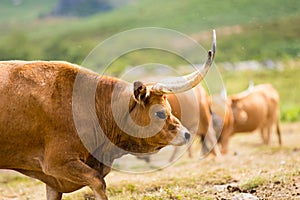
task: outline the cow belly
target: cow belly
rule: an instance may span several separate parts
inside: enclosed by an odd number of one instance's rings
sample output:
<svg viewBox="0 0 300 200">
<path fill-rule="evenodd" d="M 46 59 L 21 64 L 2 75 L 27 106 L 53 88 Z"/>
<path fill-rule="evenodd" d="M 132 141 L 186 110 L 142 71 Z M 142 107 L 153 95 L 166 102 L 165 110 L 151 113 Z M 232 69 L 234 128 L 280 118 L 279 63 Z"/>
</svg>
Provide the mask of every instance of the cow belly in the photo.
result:
<svg viewBox="0 0 300 200">
<path fill-rule="evenodd" d="M 4 120 L 0 121 L 0 168 L 17 169 L 24 169 L 41 170 L 40 163 L 43 159 L 44 145 L 44 140 L 40 134 L 34 134 L 33 135 L 34 131 L 30 131 L 29 127 L 26 127 L 27 120 L 22 120 L 26 124 L 18 123 L 11 118 L 6 118 L 9 120 Z"/>
<path fill-rule="evenodd" d="M 234 131 L 235 132 L 252 132 L 259 128 L 261 125 L 261 121 L 252 119 L 250 119 L 252 118 L 248 119 L 245 123 L 236 125 Z"/>
<path fill-rule="evenodd" d="M 3 145 L 1 140 L 0 146 L 1 144 L 0 151 L 0 169 L 24 169 L 24 170 L 28 169 L 36 171 L 40 171 L 42 170 L 41 165 L 41 161 L 43 160 L 43 156 L 40 152 L 44 152 L 36 149 L 26 150 L 22 147 L 25 147 L 20 145 L 19 146 L 7 145 L 8 144 Z"/>
<path fill-rule="evenodd" d="M 78 185 L 73 183 L 66 180 L 54 178 L 54 177 L 47 175 L 40 171 L 24 170 L 15 170 L 23 174 L 33 178 L 38 179 L 45 183 L 54 189 L 59 192 L 66 193 L 75 191 L 83 187 L 83 185 Z"/>
</svg>

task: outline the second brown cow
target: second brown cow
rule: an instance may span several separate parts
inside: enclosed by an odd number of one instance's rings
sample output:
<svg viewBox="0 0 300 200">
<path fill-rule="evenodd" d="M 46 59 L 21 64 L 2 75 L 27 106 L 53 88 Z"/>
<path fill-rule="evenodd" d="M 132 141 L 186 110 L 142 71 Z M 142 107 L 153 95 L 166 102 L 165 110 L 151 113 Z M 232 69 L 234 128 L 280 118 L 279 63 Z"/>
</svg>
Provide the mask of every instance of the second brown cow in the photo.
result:
<svg viewBox="0 0 300 200">
<path fill-rule="evenodd" d="M 226 114 L 224 119 L 213 113 L 215 128 L 221 131 L 219 138 L 219 142 L 221 146 L 221 151 L 224 155 L 228 150 L 228 145 L 229 139 L 234 133 L 249 132 L 256 130 L 260 130 L 262 140 L 264 144 L 268 145 L 270 141 L 270 137 L 272 126 L 275 125 L 278 138 L 279 145 L 283 144 L 282 143 L 281 133 L 279 125 L 279 95 L 275 88 L 270 84 L 260 84 L 247 91 L 234 95 L 229 96 L 226 101 Z M 220 130 L 220 127 L 217 127 L 216 123 L 223 125 L 223 129 Z M 222 120 L 225 123 L 217 123 Z"/>
</svg>

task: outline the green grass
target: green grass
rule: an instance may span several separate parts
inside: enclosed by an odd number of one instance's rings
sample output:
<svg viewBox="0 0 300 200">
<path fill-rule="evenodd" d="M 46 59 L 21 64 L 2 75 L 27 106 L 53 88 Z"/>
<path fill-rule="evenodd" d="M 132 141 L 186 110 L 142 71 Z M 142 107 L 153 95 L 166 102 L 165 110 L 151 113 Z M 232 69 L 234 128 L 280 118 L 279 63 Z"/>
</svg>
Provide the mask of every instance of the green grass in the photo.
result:
<svg viewBox="0 0 300 200">
<path fill-rule="evenodd" d="M 267 182 L 267 178 L 260 176 L 256 176 L 258 177 L 253 177 L 240 184 L 241 189 L 244 190 L 249 191 L 258 187 L 261 186 Z"/>
<path fill-rule="evenodd" d="M 195 173 L 198 174 L 193 176 L 192 175 L 183 177 L 180 175 L 166 178 L 156 179 L 152 182 L 146 180 L 145 183 L 139 182 L 143 180 L 139 180 L 133 184 L 125 180 L 121 183 L 117 185 L 113 184 L 113 185 L 108 186 L 107 191 L 108 196 L 112 199 L 136 199 L 141 200 L 164 199 L 181 200 L 186 199 L 195 200 L 214 199 L 209 197 L 210 196 L 203 193 L 205 189 L 203 185 L 216 185 L 225 184 L 233 180 L 229 170 L 222 168 L 217 168 L 212 170 L 207 173 L 201 173 L 201 169 Z M 130 197 L 128 197 L 130 193 Z"/>
</svg>

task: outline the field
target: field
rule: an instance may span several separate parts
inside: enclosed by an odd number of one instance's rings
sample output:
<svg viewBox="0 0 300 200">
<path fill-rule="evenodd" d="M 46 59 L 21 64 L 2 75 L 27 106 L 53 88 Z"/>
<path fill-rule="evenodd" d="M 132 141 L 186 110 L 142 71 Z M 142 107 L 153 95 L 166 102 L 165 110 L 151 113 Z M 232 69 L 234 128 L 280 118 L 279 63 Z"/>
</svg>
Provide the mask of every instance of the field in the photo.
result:
<svg viewBox="0 0 300 200">
<path fill-rule="evenodd" d="M 274 133 L 270 146 L 263 146 L 259 134 L 236 134 L 230 141 L 228 155 L 218 158 L 211 156 L 199 159 L 200 145 L 194 144 L 194 158 L 190 159 L 185 155 L 171 166 L 151 173 L 133 174 L 114 171 L 107 176 L 107 194 L 111 200 L 160 200 L 229 199 L 244 193 L 253 195 L 260 199 L 279 200 L 300 199 L 300 86 L 299 82 L 300 72 L 300 0 L 235 0 L 219 1 L 197 0 L 179 1 L 139 0 L 125 0 L 132 3 L 125 4 L 110 12 L 98 14 L 82 18 L 52 17 L 48 15 L 59 0 L 1 0 L 0 5 L 0 60 L 62 60 L 81 64 L 94 47 L 113 35 L 133 28 L 150 27 L 160 27 L 175 30 L 187 35 L 208 49 L 211 42 L 211 29 L 217 29 L 217 52 L 215 60 L 229 95 L 247 89 L 248 82 L 252 81 L 256 84 L 269 82 L 278 90 L 281 99 L 280 106 L 283 137 L 283 147 L 279 147 Z M 0 200 L 36 200 L 45 199 L 45 187 L 41 182 L 8 170 L 0 170 Z M 164 63 L 177 69 L 187 64 L 185 60 L 173 54 L 147 49 L 147 51 L 131 52 L 116 59 L 112 65 L 116 76 L 121 74 L 130 66 L 136 66 L 147 63 Z M 254 60 L 261 63 L 268 61 L 274 62 L 274 69 L 248 70 L 227 70 L 222 66 L 227 63 L 234 65 L 239 62 Z M 90 188 L 84 188 L 79 191 L 64 195 L 64 200 L 90 200 L 94 199 Z"/>
<path fill-rule="evenodd" d="M 150 173 L 140 174 L 133 174 L 114 171 L 109 174 L 106 179 L 107 185 L 107 193 L 111 200 L 155 200 L 159 199 L 163 200 L 198 199 L 230 199 L 243 193 L 247 193 L 255 196 L 261 199 L 278 199 L 283 200 L 296 199 L 300 199 L 300 159 L 299 155 L 300 151 L 299 145 L 300 135 L 300 123 L 282 123 L 283 141 L 283 146 L 279 148 L 276 135 L 272 135 L 271 146 L 262 146 L 259 133 L 255 132 L 251 134 L 238 134 L 233 136 L 230 142 L 230 149 L 228 155 L 222 157 L 217 159 L 212 156 L 209 156 L 203 159 L 199 159 L 199 145 L 193 144 L 194 156 L 191 160 L 186 155 L 181 158 L 173 165 L 164 169 Z M 10 171 L 1 171 L 0 182 L 0 200 L 36 200 L 45 199 L 45 190 L 44 185 L 40 182 Z M 63 200 L 70 200 L 93 199 L 90 188 L 84 188 L 76 192 L 64 195 Z"/>
</svg>

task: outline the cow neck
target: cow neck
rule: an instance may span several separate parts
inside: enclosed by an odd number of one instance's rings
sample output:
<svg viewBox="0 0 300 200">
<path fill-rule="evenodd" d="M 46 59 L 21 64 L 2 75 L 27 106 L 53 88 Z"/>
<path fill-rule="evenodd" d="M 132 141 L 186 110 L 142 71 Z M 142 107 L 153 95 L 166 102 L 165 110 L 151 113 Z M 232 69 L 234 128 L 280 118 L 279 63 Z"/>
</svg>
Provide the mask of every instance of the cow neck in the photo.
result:
<svg viewBox="0 0 300 200">
<path fill-rule="evenodd" d="M 132 84 L 115 78 L 109 77 L 102 77 L 99 81 L 97 91 L 96 102 L 98 117 L 101 128 L 108 139 L 107 143 L 100 148 L 105 149 L 105 152 L 114 152 L 107 157 L 113 157 L 115 158 L 120 157 L 125 154 L 132 153 L 137 153 L 142 152 L 146 153 L 154 147 L 149 147 L 149 142 L 147 138 L 138 138 L 131 135 L 130 136 L 131 126 L 126 130 L 119 127 L 127 127 L 128 128 L 129 120 L 131 120 L 130 111 L 131 110 L 138 105 L 132 96 L 133 92 Z M 112 110 L 115 110 L 114 114 Z"/>
<path fill-rule="evenodd" d="M 118 158 L 127 153 L 120 148 L 119 149 L 120 143 L 123 143 L 123 141 L 128 139 L 127 134 L 122 131 L 119 127 L 124 123 L 126 123 L 126 118 L 128 117 L 129 107 L 129 102 L 131 102 L 132 94 L 132 86 L 130 83 L 111 77 L 103 76 L 99 79 L 96 94 L 96 110 L 99 124 L 103 133 L 106 137 L 102 143 L 97 147 L 97 151 L 103 151 L 111 153 L 104 155 L 106 160 Z"/>
</svg>

